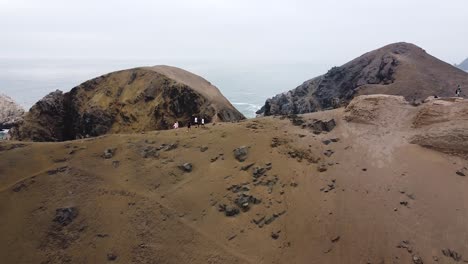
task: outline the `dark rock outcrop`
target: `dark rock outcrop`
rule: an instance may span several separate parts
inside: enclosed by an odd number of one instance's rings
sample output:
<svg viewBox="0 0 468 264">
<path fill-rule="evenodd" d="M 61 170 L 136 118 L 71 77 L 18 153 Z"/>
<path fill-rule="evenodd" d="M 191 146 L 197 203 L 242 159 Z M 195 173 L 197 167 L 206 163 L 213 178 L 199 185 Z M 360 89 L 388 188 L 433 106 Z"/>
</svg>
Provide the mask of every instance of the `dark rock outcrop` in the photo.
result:
<svg viewBox="0 0 468 264">
<path fill-rule="evenodd" d="M 109 133 L 127 133 L 166 129 L 171 128 L 173 123 L 178 120 L 182 127 L 194 116 L 205 117 L 205 122 L 224 121 L 236 121 L 246 118 L 236 110 L 217 88 L 203 78 L 178 68 L 166 66 L 156 66 L 131 69 L 110 73 L 85 82 L 66 93 L 59 91 L 51 93 L 35 104 L 25 116 L 23 121 L 11 131 L 12 138 L 19 140 L 46 141 L 63 141 L 86 137 L 93 137 Z"/>
<path fill-rule="evenodd" d="M 15 125 L 16 123 L 20 121 L 24 113 L 24 111 L 22 107 L 17 104 L 14 100 L 7 96 L 2 94 L 0 94 L 0 130 L 3 129 L 8 129 Z"/>
<path fill-rule="evenodd" d="M 429 96 L 453 96 L 457 85 L 468 88 L 468 74 L 428 54 L 422 49 L 412 44 L 406 43 L 395 43 L 367 53 L 339 67 L 334 67 L 325 74 L 307 81 L 293 90 L 277 95 L 267 100 L 264 106 L 256 113 L 266 115 L 278 115 L 301 114 L 340 107 L 350 102 L 355 96 L 367 94 L 384 94 L 404 96 L 408 101 L 423 100 Z"/>
</svg>

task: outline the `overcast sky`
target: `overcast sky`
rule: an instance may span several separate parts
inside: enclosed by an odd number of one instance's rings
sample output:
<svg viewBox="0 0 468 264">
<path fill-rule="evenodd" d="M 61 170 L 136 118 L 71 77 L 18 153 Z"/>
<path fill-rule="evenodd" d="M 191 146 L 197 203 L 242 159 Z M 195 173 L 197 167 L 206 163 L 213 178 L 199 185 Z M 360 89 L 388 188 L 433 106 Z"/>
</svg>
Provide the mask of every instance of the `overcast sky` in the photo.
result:
<svg viewBox="0 0 468 264">
<path fill-rule="evenodd" d="M 430 53 L 450 63 L 459 62 L 468 56 L 468 0 L 395 0 L 391 1 L 361 0 L 328 0 L 324 1 L 298 0 L 279 1 L 275 0 L 134 0 L 130 1 L 110 0 L 0 0 L 0 58 L 60 58 L 165 59 L 260 62 L 309 62 L 341 64 L 363 53 L 393 42 L 405 41 L 419 45 Z"/>
</svg>

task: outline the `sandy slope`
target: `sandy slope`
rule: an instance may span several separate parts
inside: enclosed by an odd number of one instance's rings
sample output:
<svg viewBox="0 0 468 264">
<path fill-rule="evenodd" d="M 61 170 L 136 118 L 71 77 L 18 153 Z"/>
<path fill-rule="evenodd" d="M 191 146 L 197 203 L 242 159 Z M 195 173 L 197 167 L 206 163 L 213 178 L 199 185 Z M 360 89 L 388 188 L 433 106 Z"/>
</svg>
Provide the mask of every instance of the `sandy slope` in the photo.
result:
<svg viewBox="0 0 468 264">
<path fill-rule="evenodd" d="M 304 115 L 303 120 L 308 123 L 315 119 L 335 119 L 337 126 L 329 133 L 314 134 L 310 129 L 292 125 L 290 120 L 273 117 L 250 120 L 238 123 L 224 123 L 197 129 L 122 135 L 109 135 L 93 139 L 54 143 L 2 142 L 0 146 L 0 215 L 0 258 L 6 263 L 100 263 L 108 261 L 107 254 L 115 254 L 115 263 L 412 263 L 417 256 L 427 263 L 454 263 L 454 259 L 443 255 L 442 250 L 448 248 L 461 255 L 460 261 L 468 261 L 468 178 L 457 175 L 457 171 L 467 173 L 468 162 L 460 156 L 446 154 L 410 143 L 414 138 L 445 122 L 433 123 L 424 128 L 414 127 L 428 103 L 414 108 L 398 97 L 384 96 L 357 97 L 348 108 Z M 250 209 L 231 218 L 218 210 L 220 204 L 233 205 L 234 200 L 242 191 L 236 193 L 227 189 L 235 184 L 249 187 L 243 192 L 262 200 L 257 204 L 250 203 Z M 77 207 L 78 215 L 65 227 L 53 221 L 58 208 Z M 243 163 L 235 159 L 233 150 L 240 146 L 249 146 L 247 158 Z M 265 168 L 269 162 L 272 168 L 254 182 L 253 171 L 258 166 Z M 151 156 L 151 148 L 157 148 L 163 144 L 177 144 L 177 148 L 158 151 L 159 155 Z M 116 148 L 113 158 L 106 159 L 101 156 L 106 148 Z M 178 166 L 185 162 L 193 164 L 192 172 L 184 172 Z M 336 138 L 340 139 L 327 145 L 321 141 Z M 252 167 L 244 171 L 241 167 L 254 162 Z M 448 107 L 458 107 L 460 102 L 455 102 Z M 319 172 L 318 167 L 325 167 L 327 171 Z M 457 124 L 467 126 L 466 120 Z M 410 249 L 398 248 L 399 244 Z"/>
</svg>

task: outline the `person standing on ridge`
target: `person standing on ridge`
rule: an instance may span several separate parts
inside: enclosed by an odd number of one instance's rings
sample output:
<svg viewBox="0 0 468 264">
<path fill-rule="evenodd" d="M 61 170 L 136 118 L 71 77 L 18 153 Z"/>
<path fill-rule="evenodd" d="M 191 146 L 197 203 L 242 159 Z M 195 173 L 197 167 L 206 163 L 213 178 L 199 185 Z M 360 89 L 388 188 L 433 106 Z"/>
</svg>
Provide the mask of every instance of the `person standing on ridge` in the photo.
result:
<svg viewBox="0 0 468 264">
<path fill-rule="evenodd" d="M 204 127 L 206 126 L 204 126 L 205 124 L 205 120 L 203 117 L 201 120 L 201 126 Z"/>
<path fill-rule="evenodd" d="M 191 120 L 189 120 L 187 124 L 187 132 L 189 132 L 191 127 Z"/>
<path fill-rule="evenodd" d="M 456 97 L 461 97 L 460 93 L 461 95 L 461 87 L 459 84 L 458 86 L 455 93 L 456 95 Z"/>
<path fill-rule="evenodd" d="M 199 126 L 198 121 L 198 117 L 195 116 L 194 119 L 194 126 L 195 124 L 198 128 Z"/>
</svg>

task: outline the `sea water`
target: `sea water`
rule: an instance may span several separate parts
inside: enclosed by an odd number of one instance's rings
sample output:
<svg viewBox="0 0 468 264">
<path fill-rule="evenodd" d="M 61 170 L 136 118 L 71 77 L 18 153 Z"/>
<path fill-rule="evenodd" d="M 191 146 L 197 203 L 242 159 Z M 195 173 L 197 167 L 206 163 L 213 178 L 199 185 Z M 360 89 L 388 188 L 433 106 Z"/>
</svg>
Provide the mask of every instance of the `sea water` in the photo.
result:
<svg viewBox="0 0 468 264">
<path fill-rule="evenodd" d="M 143 66 L 168 65 L 179 67 L 201 76 L 219 88 L 225 97 L 241 112 L 248 118 L 255 117 L 255 112 L 264 104 L 265 100 L 279 93 L 287 91 L 296 87 L 305 81 L 326 72 L 330 65 L 304 62 L 265 62 L 182 60 L 142 59 L 48 59 L 0 59 L 0 92 L 11 97 L 27 110 L 36 102 L 49 93 L 58 89 L 65 92 L 85 81 L 110 72 L 125 69 Z"/>
</svg>

